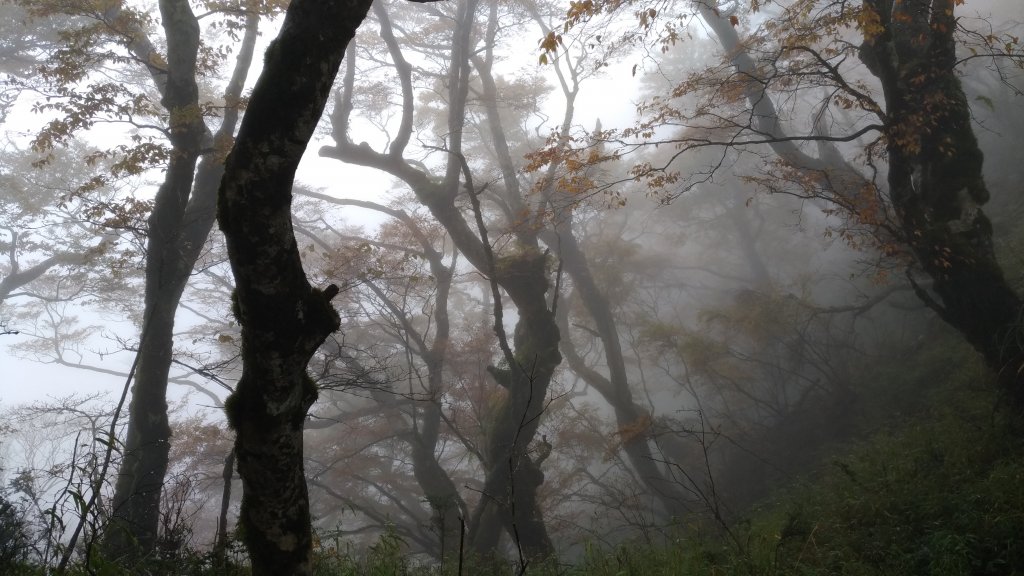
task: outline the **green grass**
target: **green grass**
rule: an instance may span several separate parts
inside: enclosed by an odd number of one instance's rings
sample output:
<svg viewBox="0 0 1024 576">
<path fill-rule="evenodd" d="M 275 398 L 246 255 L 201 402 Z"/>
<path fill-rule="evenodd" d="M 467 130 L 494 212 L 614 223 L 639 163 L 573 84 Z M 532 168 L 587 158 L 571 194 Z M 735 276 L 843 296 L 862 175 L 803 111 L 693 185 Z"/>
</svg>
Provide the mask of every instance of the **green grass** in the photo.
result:
<svg viewBox="0 0 1024 576">
<path fill-rule="evenodd" d="M 732 528 L 740 544 L 728 544 L 729 540 L 681 535 L 674 546 L 655 548 L 632 545 L 610 552 L 592 552 L 580 565 L 561 573 L 596 575 L 834 575 L 867 576 L 932 575 L 939 576 L 1024 574 L 1024 428 L 1021 417 L 1004 405 L 989 385 L 973 386 L 967 382 L 987 380 L 983 372 L 964 369 L 952 379 L 951 387 L 935 393 L 924 412 L 889 425 L 886 430 L 870 435 L 823 463 L 817 474 L 793 486 L 754 513 L 748 521 Z"/>
<path fill-rule="evenodd" d="M 935 394 L 930 409 L 856 443 L 826 463 L 814 477 L 796 484 L 754 513 L 750 520 L 732 528 L 740 543 L 694 533 L 681 533 L 672 545 L 654 547 L 631 543 L 614 550 L 590 549 L 576 566 L 530 566 L 525 573 L 535 576 L 733 576 L 784 576 L 829 575 L 870 576 L 930 575 L 940 576 L 1024 574 L 1024 437 L 1019 419 L 1006 410 L 994 408 L 999 400 L 989 388 L 960 387 Z M 321 557 L 318 575 L 456 575 L 456 568 L 414 568 L 402 561 L 400 542 L 386 538 L 359 562 L 347 556 Z M 514 568 L 485 571 L 466 566 L 463 575 L 516 575 Z"/>
<path fill-rule="evenodd" d="M 957 575 L 963 574 L 990 575 L 1022 573 L 1024 564 L 1024 444 L 1017 418 L 1006 410 L 994 411 L 995 395 L 981 390 L 961 390 L 938 395 L 935 408 L 891 431 L 879 433 L 831 463 L 830 470 L 775 511 L 776 521 L 763 524 L 762 532 L 777 528 L 780 551 L 779 562 L 785 573 L 870 575 L 907 574 Z"/>
<path fill-rule="evenodd" d="M 742 545 L 729 545 L 722 541 L 682 537 L 678 545 L 667 549 L 632 547 L 587 559 L 578 574 L 777 575 L 937 575 L 989 575 L 1024 574 L 1024 436 L 1019 418 L 1006 410 L 993 410 L 998 398 L 989 390 L 962 389 L 936 395 L 933 408 L 884 432 L 870 436 L 829 461 L 815 477 L 791 487 L 773 503 L 763 506 L 748 522 L 733 528 Z"/>
</svg>

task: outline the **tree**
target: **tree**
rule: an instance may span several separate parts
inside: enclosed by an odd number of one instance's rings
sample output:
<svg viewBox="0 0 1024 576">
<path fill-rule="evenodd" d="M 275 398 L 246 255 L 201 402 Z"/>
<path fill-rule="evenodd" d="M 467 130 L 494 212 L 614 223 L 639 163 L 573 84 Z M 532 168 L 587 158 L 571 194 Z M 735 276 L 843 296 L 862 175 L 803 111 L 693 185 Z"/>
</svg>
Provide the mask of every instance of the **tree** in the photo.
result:
<svg viewBox="0 0 1024 576">
<path fill-rule="evenodd" d="M 155 75 L 169 119 L 168 130 L 171 147 L 165 181 L 156 195 L 148 229 L 145 306 L 139 345 L 139 365 L 130 407 L 125 452 L 113 500 L 115 523 L 107 532 L 106 551 L 112 557 L 138 558 L 153 551 L 157 538 L 161 493 L 167 468 L 170 434 L 166 411 L 166 390 L 173 346 L 174 317 L 184 288 L 213 223 L 215 190 L 223 172 L 221 153 L 230 141 L 238 117 L 241 91 L 253 54 L 259 16 L 254 7 L 245 20 L 245 35 L 239 51 L 237 66 L 225 92 L 226 113 L 217 132 L 213 135 L 202 118 L 198 82 L 200 39 L 198 21 L 187 2 L 168 1 L 159 3 L 167 41 L 166 68 Z M 128 30 L 132 48 L 146 40 L 136 27 Z M 137 55 L 152 60 L 154 52 Z"/>
<path fill-rule="evenodd" d="M 443 415 L 444 404 L 451 401 L 446 380 L 452 333 L 449 303 L 459 253 L 444 246 L 443 228 L 425 218 L 373 202 L 335 199 L 321 193 L 302 193 L 335 206 L 354 206 L 387 215 L 389 219 L 373 237 L 333 235 L 342 245 L 327 242 L 306 227 L 300 229 L 304 235 L 316 241 L 324 260 L 320 273 L 332 278 L 348 278 L 344 294 L 346 323 L 345 342 L 336 339 L 328 344 L 325 365 L 316 372 L 331 375 L 318 381 L 319 388 L 337 392 L 336 402 L 329 402 L 306 428 L 325 429 L 328 445 L 365 456 L 370 450 L 353 447 L 353 435 L 362 443 L 365 432 L 373 430 L 385 447 L 378 463 L 368 458 L 365 466 L 355 463 L 356 457 L 345 458 L 344 467 L 354 471 L 365 487 L 389 486 L 380 492 L 395 501 L 396 513 L 384 515 L 379 506 L 356 504 L 358 488 L 343 490 L 330 469 L 338 459 L 336 454 L 326 454 L 316 474 L 318 484 L 336 498 L 344 494 L 345 503 L 364 512 L 384 530 L 390 526 L 407 541 L 412 541 L 443 562 L 457 557 L 462 521 L 468 514 L 466 505 L 438 452 L 445 426 L 452 426 L 452 419 Z M 397 436 L 404 443 L 410 461 L 414 489 L 402 484 L 404 468 L 394 462 L 395 451 L 403 448 L 387 442 Z M 371 410 L 340 397 L 349 389 L 369 397 L 379 409 Z M 375 313 L 363 330 L 374 340 L 363 343 L 351 319 Z M 335 430 L 334 423 L 352 429 L 354 418 L 361 418 L 360 434 Z M 420 510 L 424 500 L 432 515 L 426 520 Z M 395 471 L 391 474 L 373 475 L 373 470 Z M 331 477 L 329 488 L 319 479 Z"/>
<path fill-rule="evenodd" d="M 123 270 L 117 263 L 130 256 L 132 249 L 124 237 L 124 229 L 129 226 L 129 209 L 122 213 L 124 227 L 119 228 L 100 206 L 112 201 L 117 192 L 109 188 L 97 189 L 90 199 L 72 198 L 80 179 L 89 177 L 92 168 L 81 169 L 78 156 L 86 152 L 81 146 L 52 153 L 58 162 L 67 162 L 69 169 L 60 173 L 34 169 L 32 164 L 41 159 L 39 154 L 17 149 L 5 150 L 0 161 L 0 184 L 5 192 L 0 202 L 0 244 L 5 254 L 0 270 L 0 315 L 8 326 L 31 338 L 20 348 L 24 352 L 33 353 L 31 341 L 44 338 L 46 330 L 39 321 L 54 310 L 88 298 L 104 306 L 115 300 L 123 285 L 121 281 Z"/>
<path fill-rule="evenodd" d="M 971 125 L 971 111 L 957 72 L 955 0 L 940 0 L 894 3 L 866 0 L 861 9 L 863 40 L 859 57 L 880 82 L 884 96 L 883 132 L 888 164 L 888 196 L 894 206 L 902 237 L 933 284 L 929 292 L 912 281 L 920 298 L 945 321 L 958 330 L 980 353 L 1018 405 L 1024 401 L 1024 326 L 1019 321 L 1024 303 L 1006 278 L 995 254 L 992 225 L 981 207 L 991 198 L 982 172 L 984 159 Z M 1024 63 L 1018 48 L 1017 60 Z"/>
<path fill-rule="evenodd" d="M 494 324 L 502 359 L 489 371 L 506 398 L 496 416 L 486 447 L 481 452 L 487 472 L 480 499 L 469 520 L 469 543 L 479 554 L 494 555 L 503 529 L 520 549 L 521 560 L 550 557 L 555 551 L 538 505 L 538 490 L 544 478 L 528 451 L 536 434 L 554 373 L 561 362 L 553 305 L 549 298 L 548 259 L 542 248 L 536 231 L 527 224 L 536 216 L 523 201 L 523 191 L 513 173 L 494 183 L 500 203 L 504 203 L 513 243 L 502 253 L 494 252 L 480 201 L 489 185 L 479 184 L 467 154 L 470 144 L 466 129 L 473 90 L 476 44 L 488 51 L 500 26 L 498 5 L 467 1 L 454 5 L 454 10 L 430 9 L 430 15 L 455 23 L 451 28 L 429 28 L 424 31 L 432 36 L 425 46 L 442 45 L 438 55 L 448 62 L 447 73 L 428 73 L 429 80 L 440 85 L 438 104 L 446 111 L 435 119 L 439 133 L 447 134 L 440 146 L 428 145 L 428 149 L 443 153 L 438 176 L 420 162 L 407 157 L 414 126 L 413 69 L 403 52 L 403 43 L 411 47 L 425 42 L 417 38 L 397 39 L 390 15 L 384 5 L 375 5 L 374 13 L 381 27 L 381 34 L 402 89 L 401 123 L 386 152 L 352 142 L 349 130 L 354 103 L 356 69 L 354 56 L 348 60 L 343 88 L 339 93 L 332 117 L 335 145 L 321 148 L 320 155 L 378 169 L 403 181 L 444 228 L 462 255 L 490 282 Z M 518 317 L 511 343 L 505 334 L 503 294 L 513 303 Z M 477 35 L 477 19 L 487 8 L 484 32 Z"/>
<path fill-rule="evenodd" d="M 0 568 L 15 573 L 28 558 L 30 550 L 28 529 L 25 522 L 15 505 L 8 501 L 6 494 L 0 492 Z"/>
<path fill-rule="evenodd" d="M 237 138 L 227 160 L 218 200 L 218 221 L 225 236 L 236 285 L 233 307 L 242 329 L 242 375 L 225 408 L 236 434 L 235 453 L 243 487 L 241 524 L 255 575 L 312 574 L 312 541 L 307 487 L 304 475 L 302 432 L 307 411 L 316 399 L 317 390 L 305 370 L 309 360 L 328 335 L 339 328 L 339 318 L 329 302 L 339 291 L 333 284 L 323 291 L 311 288 L 306 278 L 291 224 L 290 211 L 294 173 L 322 112 L 346 47 L 369 8 L 370 2 L 322 3 L 315 0 L 293 0 L 287 10 L 280 34 L 266 53 L 264 70 L 255 86 Z"/>
<path fill-rule="evenodd" d="M 1024 57 L 1014 35 L 967 30 L 954 14 L 961 2 L 955 0 L 875 1 L 837 3 L 802 0 L 781 8 L 750 39 L 740 40 L 742 12 L 736 3 L 694 2 L 693 7 L 727 51 L 724 65 L 693 74 L 675 86 L 672 94 L 641 105 L 642 121 L 632 128 L 605 133 L 602 139 L 632 148 L 659 145 L 673 146 L 676 152 L 663 164 L 638 163 L 631 175 L 672 198 L 708 179 L 722 166 L 721 160 L 691 174 L 682 174 L 672 165 L 688 152 L 701 148 L 738 149 L 764 156 L 767 148 L 776 156 L 765 176 L 752 178 L 771 190 L 830 201 L 851 218 L 852 226 L 874 233 L 884 254 L 903 254 L 914 259 L 906 274 L 918 297 L 976 348 L 1013 398 L 1021 399 L 1024 360 L 1020 297 L 1005 277 L 994 250 L 992 227 L 981 207 L 990 199 L 982 169 L 984 161 L 971 125 L 969 104 L 957 72 L 963 64 L 985 57 L 1020 65 Z M 777 104 L 786 94 L 813 95 L 823 93 L 810 118 L 793 113 L 785 118 Z M 617 3 L 582 3 L 569 12 L 568 26 L 621 6 Z M 860 143 L 862 166 L 846 161 L 840 143 Z M 668 51 L 681 37 L 671 25 L 660 38 Z M 641 25 L 653 29 L 657 10 L 642 12 Z M 957 57 L 958 36 L 968 44 L 973 56 Z M 857 111 L 845 123 L 835 109 Z M 687 19 L 679 5 L 668 21 Z M 657 132 L 672 126 L 675 134 L 663 139 Z M 863 42 L 850 42 L 848 32 L 856 30 Z M 807 152 L 809 145 L 817 145 L 818 155 Z M 545 46 L 557 47 L 556 35 Z M 885 182 L 879 177 L 885 163 Z"/>
<path fill-rule="evenodd" d="M 14 407 L 4 412 L 4 418 L 11 426 L 10 443 L 17 447 L 17 472 L 10 484 L 9 502 L 17 502 L 23 514 L 24 523 L 31 533 L 32 560 L 48 567 L 58 565 L 71 555 L 77 543 L 83 543 L 87 556 L 91 554 L 105 520 L 103 505 L 91 506 L 93 502 L 101 503 L 107 497 L 102 492 L 101 464 L 106 447 L 103 440 L 112 415 L 112 408 L 100 400 L 100 394 L 89 396 L 74 396 Z M 72 531 L 67 530 L 70 525 L 77 525 Z"/>
<path fill-rule="evenodd" d="M 37 109 L 56 115 L 36 136 L 32 147 L 49 156 L 36 163 L 44 167 L 55 160 L 53 150 L 90 131 L 98 122 L 125 125 L 132 131 L 131 142 L 85 154 L 86 163 L 110 168 L 88 179 L 64 199 L 86 198 L 98 189 L 156 166 L 166 166 L 164 180 L 151 203 L 120 199 L 102 205 L 114 214 L 108 219 L 127 227 L 147 211 L 145 297 L 138 348 L 139 363 L 131 402 L 123 458 L 112 504 L 115 513 L 104 543 L 107 556 L 130 564 L 152 553 L 157 538 L 161 489 L 166 471 L 170 437 L 165 396 L 172 359 L 174 321 L 179 301 L 213 223 L 216 191 L 222 171 L 223 156 L 234 132 L 242 101 L 241 92 L 252 57 L 260 17 L 274 11 L 276 4 L 259 2 L 236 9 L 209 2 L 207 20 L 239 41 L 235 71 L 226 86 L 222 102 L 215 102 L 200 91 L 201 80 L 217 68 L 228 51 L 220 52 L 201 40 L 199 20 L 187 1 L 159 2 L 166 54 L 152 38 L 152 16 L 121 2 L 65 4 L 25 0 L 19 3 L 34 20 L 62 25 L 60 39 L 31 85 L 49 96 Z"/>
</svg>

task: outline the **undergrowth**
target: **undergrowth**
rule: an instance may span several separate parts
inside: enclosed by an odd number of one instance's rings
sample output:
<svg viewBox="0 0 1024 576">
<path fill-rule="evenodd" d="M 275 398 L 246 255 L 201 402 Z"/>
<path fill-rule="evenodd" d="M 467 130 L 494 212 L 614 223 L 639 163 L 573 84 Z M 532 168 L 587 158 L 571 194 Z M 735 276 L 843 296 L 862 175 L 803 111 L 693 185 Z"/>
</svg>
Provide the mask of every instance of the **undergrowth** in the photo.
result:
<svg viewBox="0 0 1024 576">
<path fill-rule="evenodd" d="M 375 546 L 358 556 L 342 549 L 341 543 L 317 543 L 315 572 L 316 576 L 627 576 L 777 576 L 841 575 L 845 576 L 956 575 L 988 576 L 1024 574 L 1024 422 L 993 389 L 983 369 L 967 361 L 961 369 L 944 373 L 922 412 L 870 425 L 878 431 L 843 447 L 804 480 L 791 485 L 731 528 L 729 540 L 696 527 L 666 536 L 667 545 L 625 544 L 616 549 L 590 548 L 576 564 L 528 565 L 524 571 L 513 565 L 485 566 L 467 559 L 449 561 L 443 566 L 417 566 L 404 556 L 405 545 L 392 533 L 385 534 Z M 238 564 L 214 568 L 208 554 L 185 557 L 169 573 L 196 575 L 247 575 L 249 570 Z M 9 573 L 29 575 L 39 573 L 22 565 Z M 118 574 L 94 567 L 92 574 Z"/>
<path fill-rule="evenodd" d="M 540 576 L 686 576 L 802 576 L 806 575 L 895 576 L 904 575 L 979 576 L 1024 574 L 1024 432 L 1020 417 L 1000 405 L 1002 401 L 988 384 L 975 386 L 964 382 L 986 379 L 967 369 L 946 388 L 933 394 L 929 409 L 855 443 L 823 465 L 817 474 L 791 487 L 732 529 L 740 544 L 693 531 L 679 533 L 671 546 L 626 545 L 614 550 L 590 549 L 576 566 L 528 566 L 525 574 Z M 318 575 L 458 574 L 457 567 L 415 568 L 402 560 L 400 543 L 394 541 L 370 552 L 360 563 L 350 558 L 320 564 Z M 506 576 L 520 573 L 514 566 L 486 573 Z M 463 566 L 462 575 L 485 574 L 477 567 Z"/>
</svg>

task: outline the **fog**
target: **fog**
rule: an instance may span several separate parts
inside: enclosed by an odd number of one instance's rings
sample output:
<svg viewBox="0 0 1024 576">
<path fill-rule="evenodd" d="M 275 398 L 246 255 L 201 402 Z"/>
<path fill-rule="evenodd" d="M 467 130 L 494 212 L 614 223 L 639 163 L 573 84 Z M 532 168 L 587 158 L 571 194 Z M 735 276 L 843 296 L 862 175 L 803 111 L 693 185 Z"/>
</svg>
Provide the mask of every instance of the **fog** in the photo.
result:
<svg viewBox="0 0 1024 576">
<path fill-rule="evenodd" d="M 526 573 L 552 564 L 568 569 L 634 545 L 671 550 L 687 538 L 752 559 L 757 525 L 797 512 L 772 512 L 774 504 L 834 468 L 846 470 L 850 447 L 932 416 L 948 391 L 1012 407 L 1021 385 L 1021 183 L 1024 122 L 1020 8 L 996 0 L 958 5 L 954 60 L 908 64 L 917 47 L 894 40 L 893 75 L 870 57 L 902 30 L 898 14 L 872 32 L 869 12 L 812 2 L 780 2 L 758 11 L 745 3 L 594 6 L 454 1 L 376 3 L 350 43 L 322 117 L 294 176 L 290 224 L 309 284 L 330 303 L 340 322 L 305 367 L 317 396 L 302 421 L 301 460 L 312 532 L 309 555 L 324 574 L 371 573 L 331 568 L 393 556 L 402 568 L 462 574 L 464 561 Z M 0 102 L 5 139 L 0 158 L 0 568 L 28 574 L 112 566 L 127 573 L 248 573 L 256 530 L 241 520 L 243 492 L 265 479 L 241 476 L 225 406 L 254 361 L 250 311 L 236 290 L 231 249 L 214 221 L 223 166 L 284 11 L 277 3 L 169 3 L 198 14 L 197 60 L 183 73 L 170 55 L 182 38 L 167 12 L 145 3 L 113 3 L 101 10 L 18 0 L 0 5 Z M 175 83 L 194 86 L 189 102 L 173 108 Z M 946 34 L 938 14 L 923 29 Z M 824 5 L 810 17 L 801 5 Z"/>
</svg>

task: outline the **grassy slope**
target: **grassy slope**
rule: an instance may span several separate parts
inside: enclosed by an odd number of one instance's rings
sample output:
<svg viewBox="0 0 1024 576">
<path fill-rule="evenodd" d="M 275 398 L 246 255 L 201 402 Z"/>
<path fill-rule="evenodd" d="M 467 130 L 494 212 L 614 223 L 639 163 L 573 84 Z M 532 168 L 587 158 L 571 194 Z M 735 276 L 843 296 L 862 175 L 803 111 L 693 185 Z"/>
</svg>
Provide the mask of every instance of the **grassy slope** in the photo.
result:
<svg viewBox="0 0 1024 576">
<path fill-rule="evenodd" d="M 1024 575 L 1024 420 L 1001 408 L 988 376 L 970 352 L 955 345 L 934 347 L 903 365 L 898 372 L 876 374 L 876 403 L 893 403 L 899 411 L 916 404 L 913 416 L 893 416 L 867 423 L 876 431 L 842 448 L 807 479 L 791 486 L 753 513 L 749 521 L 731 528 L 736 539 L 682 533 L 672 546 L 652 547 L 629 545 L 613 551 L 593 551 L 579 566 L 533 567 L 525 573 L 537 575 L 639 576 L 728 575 Z M 401 546 L 393 546 L 389 554 L 378 548 L 363 563 L 345 559 L 346 570 L 321 566 L 323 574 L 398 574 L 427 572 L 409 571 L 396 556 Z M 908 388 L 925 397 L 913 402 L 906 397 Z M 462 574 L 485 574 L 482 570 L 466 568 Z M 918 380 L 908 386 L 908 373 Z M 453 565 L 444 574 L 457 573 Z"/>
<path fill-rule="evenodd" d="M 686 538 L 670 549 L 627 548 L 613 554 L 592 557 L 577 573 L 599 575 L 715 574 L 766 575 L 989 575 L 1024 574 L 1024 421 L 1001 407 L 988 376 L 968 352 L 954 351 L 952 371 L 948 347 L 943 362 L 937 363 L 943 378 L 919 411 L 911 417 L 895 418 L 825 462 L 811 479 L 786 488 L 786 492 L 754 513 L 749 523 L 733 528 L 742 545 L 727 545 L 724 540 Z M 911 371 L 927 379 L 936 377 L 935 358 L 922 357 Z M 917 392 L 927 388 L 918 381 Z"/>
</svg>

